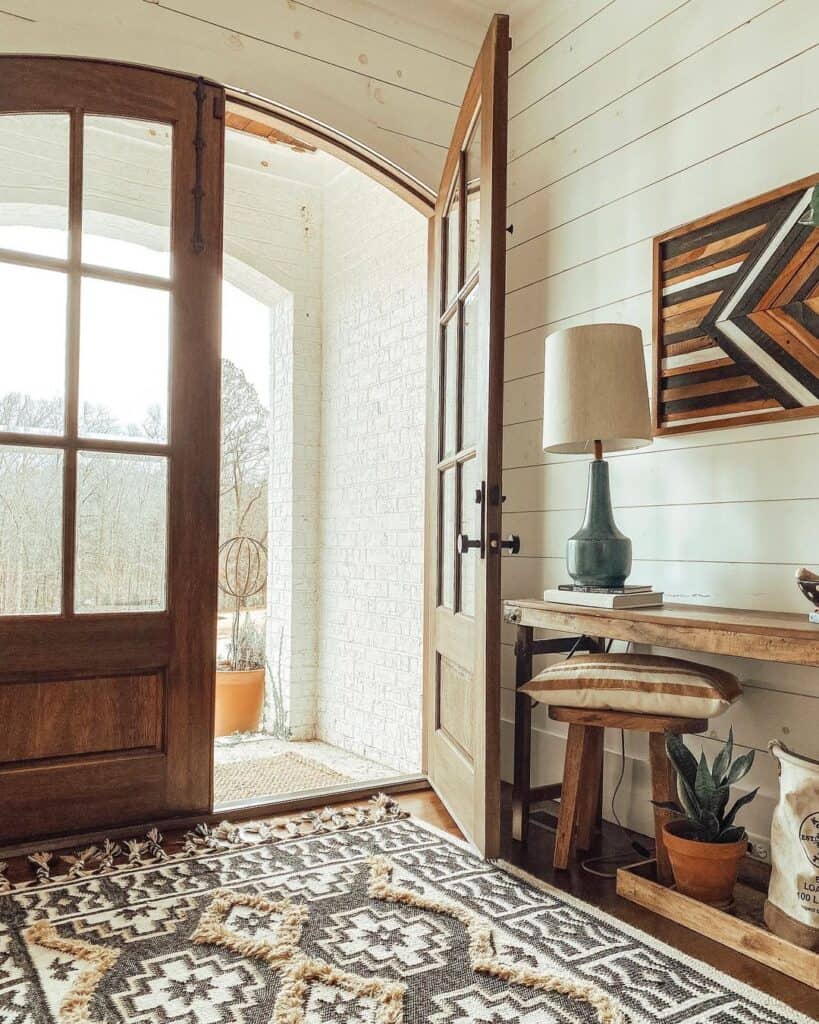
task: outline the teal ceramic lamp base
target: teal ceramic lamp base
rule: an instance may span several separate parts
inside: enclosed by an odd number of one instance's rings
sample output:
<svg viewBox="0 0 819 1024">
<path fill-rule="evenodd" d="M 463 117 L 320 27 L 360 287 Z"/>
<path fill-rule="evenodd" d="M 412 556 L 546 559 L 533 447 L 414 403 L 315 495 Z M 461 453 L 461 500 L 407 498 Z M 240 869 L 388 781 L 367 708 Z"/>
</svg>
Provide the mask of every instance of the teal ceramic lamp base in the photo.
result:
<svg viewBox="0 0 819 1024">
<path fill-rule="evenodd" d="M 580 529 L 567 543 L 567 569 L 574 583 L 579 586 L 609 588 L 622 587 L 631 571 L 632 559 L 632 542 L 615 525 L 611 503 L 608 464 L 600 458 L 591 463 L 589 469 L 589 483 L 584 521 Z"/>
</svg>

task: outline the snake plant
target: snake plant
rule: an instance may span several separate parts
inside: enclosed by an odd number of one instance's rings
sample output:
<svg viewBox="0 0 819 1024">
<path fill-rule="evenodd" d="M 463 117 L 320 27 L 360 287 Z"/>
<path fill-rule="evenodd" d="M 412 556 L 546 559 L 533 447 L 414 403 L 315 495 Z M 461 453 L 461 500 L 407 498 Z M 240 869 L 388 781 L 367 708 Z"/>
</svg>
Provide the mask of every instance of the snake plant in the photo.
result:
<svg viewBox="0 0 819 1024">
<path fill-rule="evenodd" d="M 733 760 L 733 733 L 731 728 L 727 741 L 709 765 L 703 751 L 698 762 L 678 735 L 668 734 L 666 738 L 666 751 L 677 775 L 679 803 L 674 801 L 662 802 L 653 801 L 655 806 L 674 811 L 687 819 L 691 827 L 685 837 L 705 843 L 732 843 L 746 838 L 745 828 L 734 824 L 737 812 L 752 801 L 758 792 L 756 788 L 738 798 L 727 811 L 730 787 L 744 777 L 751 769 L 755 753 L 753 749 Z"/>
</svg>

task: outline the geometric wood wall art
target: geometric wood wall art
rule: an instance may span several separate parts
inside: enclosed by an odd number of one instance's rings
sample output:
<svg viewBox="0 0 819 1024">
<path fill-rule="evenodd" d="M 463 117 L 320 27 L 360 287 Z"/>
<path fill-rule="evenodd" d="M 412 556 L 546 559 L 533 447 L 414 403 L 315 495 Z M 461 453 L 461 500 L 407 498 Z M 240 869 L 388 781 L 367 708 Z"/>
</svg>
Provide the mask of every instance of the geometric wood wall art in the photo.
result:
<svg viewBox="0 0 819 1024">
<path fill-rule="evenodd" d="M 813 198 L 818 174 L 654 238 L 654 430 L 659 435 L 779 419 L 819 416 L 819 230 Z"/>
</svg>

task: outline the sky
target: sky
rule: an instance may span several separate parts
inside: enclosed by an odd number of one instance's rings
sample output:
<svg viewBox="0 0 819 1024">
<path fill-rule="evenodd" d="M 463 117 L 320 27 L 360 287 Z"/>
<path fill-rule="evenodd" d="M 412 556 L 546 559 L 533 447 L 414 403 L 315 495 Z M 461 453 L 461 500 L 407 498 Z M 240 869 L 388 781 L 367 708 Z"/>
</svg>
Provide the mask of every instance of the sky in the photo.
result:
<svg viewBox="0 0 819 1024">
<path fill-rule="evenodd" d="M 123 424 L 142 423 L 151 404 L 167 405 L 168 328 L 168 292 L 87 278 L 82 283 L 80 349 L 80 401 L 106 405 Z M 63 395 L 64 382 L 66 278 L 59 272 L 0 263 L 0 394 L 17 391 L 42 399 Z M 262 403 L 269 407 L 269 310 L 265 305 L 225 281 L 223 291 L 223 355 L 238 365 L 255 385 Z M 86 261 L 163 276 L 167 274 L 168 255 L 133 243 L 92 236 L 83 245 Z M 65 256 L 66 234 L 52 228 L 0 227 L 0 247 L 60 256 Z"/>
</svg>

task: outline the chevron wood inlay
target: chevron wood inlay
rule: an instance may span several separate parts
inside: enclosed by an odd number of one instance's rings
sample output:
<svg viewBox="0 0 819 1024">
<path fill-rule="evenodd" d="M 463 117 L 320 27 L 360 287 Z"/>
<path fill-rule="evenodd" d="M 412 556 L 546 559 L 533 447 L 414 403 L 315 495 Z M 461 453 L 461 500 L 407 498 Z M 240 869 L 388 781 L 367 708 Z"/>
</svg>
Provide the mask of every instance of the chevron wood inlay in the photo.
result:
<svg viewBox="0 0 819 1024">
<path fill-rule="evenodd" d="M 819 227 L 816 222 L 814 192 L 819 186 L 818 174 L 679 228 L 654 239 L 654 410 L 656 434 L 673 433 L 776 419 L 819 416 Z"/>
</svg>

